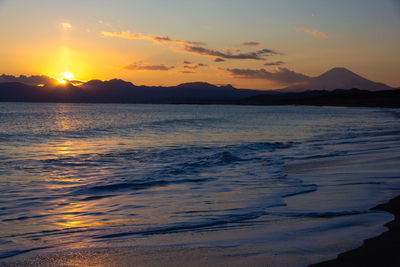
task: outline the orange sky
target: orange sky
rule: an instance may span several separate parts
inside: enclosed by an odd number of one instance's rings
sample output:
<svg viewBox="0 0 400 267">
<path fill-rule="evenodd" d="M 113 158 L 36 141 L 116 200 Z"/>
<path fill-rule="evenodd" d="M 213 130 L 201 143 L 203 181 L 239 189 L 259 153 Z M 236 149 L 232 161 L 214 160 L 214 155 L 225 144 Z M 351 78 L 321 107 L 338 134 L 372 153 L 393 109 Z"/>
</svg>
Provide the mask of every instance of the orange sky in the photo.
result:
<svg viewBox="0 0 400 267">
<path fill-rule="evenodd" d="M 400 9 L 396 1 L 365 1 L 361 6 L 357 0 L 344 3 L 329 3 L 318 1 L 255 1 L 250 5 L 243 1 L 171 1 L 167 7 L 163 1 L 83 1 L 6 1 L 0 1 L 0 74 L 19 75 L 47 75 L 61 80 L 64 72 L 72 73 L 77 80 L 122 78 L 137 85 L 174 85 L 185 82 L 203 81 L 215 84 L 231 84 L 240 88 L 271 89 L 293 85 L 301 75 L 316 76 L 336 66 L 345 67 L 369 79 L 396 87 L 400 86 L 400 53 L 398 53 L 400 16 Z"/>
</svg>

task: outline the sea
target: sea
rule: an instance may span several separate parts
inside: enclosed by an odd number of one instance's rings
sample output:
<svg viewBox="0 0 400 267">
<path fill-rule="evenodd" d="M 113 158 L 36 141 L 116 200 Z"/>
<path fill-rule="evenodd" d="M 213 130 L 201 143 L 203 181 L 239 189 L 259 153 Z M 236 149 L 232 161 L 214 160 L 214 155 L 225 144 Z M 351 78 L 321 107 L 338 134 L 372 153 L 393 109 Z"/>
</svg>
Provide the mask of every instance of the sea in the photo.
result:
<svg viewBox="0 0 400 267">
<path fill-rule="evenodd" d="M 363 240 L 387 231 L 383 225 L 393 219 L 393 214 L 370 209 L 400 194 L 400 110 L 379 108 L 288 106 L 179 105 L 85 104 L 51 103 L 0 103 L 0 262 L 9 262 L 18 259 L 78 251 L 91 251 L 145 248 L 172 251 L 176 249 L 208 249 L 207 255 L 223 262 L 236 259 L 251 263 L 254 258 L 260 263 L 278 266 L 301 266 L 333 258 L 338 254 L 361 245 Z M 177 264 L 182 258 L 176 258 L 173 263 Z"/>
</svg>

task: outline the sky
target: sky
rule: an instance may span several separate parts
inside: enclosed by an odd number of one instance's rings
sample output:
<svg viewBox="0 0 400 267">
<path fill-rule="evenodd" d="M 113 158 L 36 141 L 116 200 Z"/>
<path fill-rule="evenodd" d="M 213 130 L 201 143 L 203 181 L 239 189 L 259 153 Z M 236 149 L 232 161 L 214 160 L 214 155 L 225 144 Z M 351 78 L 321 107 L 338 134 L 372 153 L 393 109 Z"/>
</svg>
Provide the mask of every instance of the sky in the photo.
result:
<svg viewBox="0 0 400 267">
<path fill-rule="evenodd" d="M 48 0 L 0 0 L 0 74 L 15 75 L 45 75 L 57 79 L 73 79 L 83 81 L 94 79 L 107 80 L 115 78 L 126 80 L 136 85 L 156 85 L 169 86 L 187 82 L 203 81 L 218 85 L 231 84 L 238 88 L 261 89 L 274 89 L 294 85 L 306 76 L 317 76 L 334 67 L 345 67 L 358 74 L 373 81 L 382 82 L 394 87 L 400 87 L 400 0 L 256 0 L 148 0 L 144 1 L 126 0 L 70 0 L 66 1 Z"/>
</svg>

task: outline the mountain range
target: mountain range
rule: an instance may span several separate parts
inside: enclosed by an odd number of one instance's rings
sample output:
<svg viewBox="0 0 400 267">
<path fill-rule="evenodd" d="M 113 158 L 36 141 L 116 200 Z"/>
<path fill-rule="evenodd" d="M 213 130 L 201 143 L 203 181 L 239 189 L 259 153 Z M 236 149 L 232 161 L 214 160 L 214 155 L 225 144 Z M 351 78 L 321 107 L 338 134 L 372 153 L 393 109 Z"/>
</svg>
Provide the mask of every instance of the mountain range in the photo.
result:
<svg viewBox="0 0 400 267">
<path fill-rule="evenodd" d="M 218 86 L 203 82 L 186 83 L 175 86 L 164 87 L 160 86 L 137 86 L 129 82 L 117 79 L 107 81 L 93 80 L 77 85 L 75 81 L 63 85 L 55 83 L 53 79 L 43 76 L 22 76 L 18 77 L 7 75 L 0 75 L 0 101 L 54 102 L 114 103 L 183 103 L 222 104 L 295 104 L 300 101 L 304 104 L 313 104 L 303 99 L 313 97 L 321 97 L 325 99 L 331 97 L 336 98 L 342 93 L 357 95 L 361 92 L 394 90 L 395 89 L 382 83 L 377 83 L 366 79 L 344 68 L 334 68 L 317 77 L 311 77 L 303 84 L 278 90 L 261 90 L 238 89 L 230 85 Z M 45 79 L 49 79 L 49 83 L 40 86 L 29 84 L 30 80 L 36 82 Z M 324 100 L 322 104 L 329 105 L 329 101 Z M 373 105 L 369 102 L 368 106 Z M 21 79 L 24 83 L 19 82 Z"/>
</svg>

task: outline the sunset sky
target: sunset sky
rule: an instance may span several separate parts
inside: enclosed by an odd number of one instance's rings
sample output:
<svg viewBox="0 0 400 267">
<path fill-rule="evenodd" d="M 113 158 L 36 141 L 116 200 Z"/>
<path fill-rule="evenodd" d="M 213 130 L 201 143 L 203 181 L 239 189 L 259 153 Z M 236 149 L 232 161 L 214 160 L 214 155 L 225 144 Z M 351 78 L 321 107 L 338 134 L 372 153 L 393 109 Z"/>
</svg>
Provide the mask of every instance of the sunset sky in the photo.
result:
<svg viewBox="0 0 400 267">
<path fill-rule="evenodd" d="M 175 85 L 186 82 L 203 81 L 215 84 L 231 84 L 240 88 L 271 89 L 284 87 L 292 84 L 303 75 L 316 76 L 334 67 L 345 67 L 369 79 L 400 88 L 400 0 L 343 0 L 333 1 L 311 0 L 242 1 L 236 0 L 149 0 L 145 1 L 123 0 L 106 1 L 78 0 L 61 1 L 49 0 L 36 1 L 26 0 L 0 0 L 0 74 L 18 75 L 46 75 L 59 79 L 67 73 L 67 78 L 85 81 L 92 79 L 106 80 L 116 78 L 124 79 L 138 85 Z"/>
</svg>

